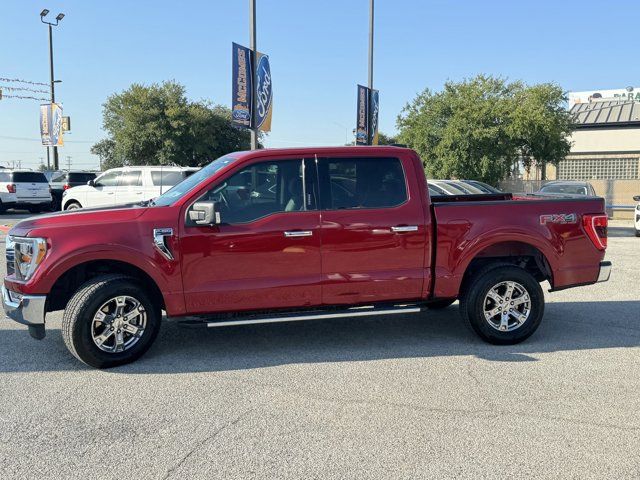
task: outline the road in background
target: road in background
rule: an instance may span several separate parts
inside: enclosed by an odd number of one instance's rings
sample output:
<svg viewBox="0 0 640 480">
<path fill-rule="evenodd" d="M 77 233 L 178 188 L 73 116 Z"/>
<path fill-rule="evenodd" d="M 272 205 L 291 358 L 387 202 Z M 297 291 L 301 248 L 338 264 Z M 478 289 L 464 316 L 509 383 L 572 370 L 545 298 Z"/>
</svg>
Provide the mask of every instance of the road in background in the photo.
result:
<svg viewBox="0 0 640 480">
<path fill-rule="evenodd" d="M 612 223 L 607 256 L 614 264 L 611 282 L 549 294 L 545 319 L 537 333 L 522 345 L 499 347 L 483 343 L 459 320 L 457 304 L 442 311 L 392 318 L 342 319 L 214 329 L 186 329 L 166 321 L 154 346 L 138 363 L 102 372 L 84 366 L 69 355 L 60 336 L 60 313 L 48 316 L 48 336 L 42 342 L 30 338 L 25 328 L 9 320 L 0 320 L 0 478 L 452 478 L 570 478 L 636 477 L 640 476 L 640 270 L 640 242 L 628 225 Z"/>
</svg>

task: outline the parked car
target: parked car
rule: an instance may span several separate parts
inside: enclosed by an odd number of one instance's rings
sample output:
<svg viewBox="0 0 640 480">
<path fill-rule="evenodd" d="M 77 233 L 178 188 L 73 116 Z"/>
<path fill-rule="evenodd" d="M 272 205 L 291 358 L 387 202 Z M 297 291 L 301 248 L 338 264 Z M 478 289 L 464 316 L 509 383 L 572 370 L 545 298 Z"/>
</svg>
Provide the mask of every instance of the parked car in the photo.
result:
<svg viewBox="0 0 640 480">
<path fill-rule="evenodd" d="M 499 194 L 504 192 L 486 183 L 480 181 L 474 180 L 461 180 L 461 181 L 474 187 L 478 189 L 482 192 L 488 194 Z"/>
<path fill-rule="evenodd" d="M 132 203 L 137 203 L 150 200 L 162 194 L 199 169 L 190 167 L 150 166 L 141 166 L 139 167 L 124 167 L 107 170 L 86 185 L 64 190 L 61 203 L 62 210 L 73 210 L 81 208 L 106 207 Z"/>
<path fill-rule="evenodd" d="M 562 196 L 590 196 L 595 197 L 596 195 L 594 188 L 590 183 L 581 181 L 552 181 L 543 185 L 535 194 Z"/>
<path fill-rule="evenodd" d="M 444 191 L 446 195 L 466 195 L 470 193 L 463 188 L 453 182 L 449 180 L 428 180 L 429 184 L 439 188 Z"/>
<path fill-rule="evenodd" d="M 151 202 L 110 209 L 79 210 L 23 220 L 11 229 L 6 240 L 7 273 L 2 290 L 4 310 L 9 317 L 28 326 L 32 337 L 44 338 L 46 313 L 64 309 L 61 332 L 66 345 L 76 358 L 94 367 L 111 367 L 136 360 L 151 346 L 161 326 L 161 312 L 198 328 L 335 318 L 418 313 L 426 309 L 443 308 L 460 299 L 460 314 L 483 340 L 497 344 L 514 344 L 532 336 L 542 321 L 545 299 L 539 282 L 549 281 L 552 291 L 605 281 L 610 277 L 611 263 L 604 260 L 607 238 L 607 219 L 602 198 L 523 200 L 506 193 L 487 201 L 486 196 L 430 196 L 419 156 L 407 148 L 383 146 L 260 150 L 233 153 L 219 158 Z"/>
<path fill-rule="evenodd" d="M 43 173 L 30 170 L 14 170 L 2 169 L 0 172 L 0 211 L 4 212 L 7 208 L 26 209 L 32 213 L 36 213 L 51 208 L 52 200 L 49 184 Z"/>
<path fill-rule="evenodd" d="M 51 188 L 51 192 L 53 200 L 53 207 L 56 211 L 61 209 L 61 205 L 63 193 L 70 188 L 85 185 L 90 181 L 96 179 L 96 173 L 85 171 L 65 171 L 54 174 L 49 182 Z"/>
<path fill-rule="evenodd" d="M 634 201 L 638 202 L 638 203 L 635 208 L 634 217 L 634 228 L 636 237 L 640 237 L 640 195 L 638 195 L 633 197 Z"/>
</svg>

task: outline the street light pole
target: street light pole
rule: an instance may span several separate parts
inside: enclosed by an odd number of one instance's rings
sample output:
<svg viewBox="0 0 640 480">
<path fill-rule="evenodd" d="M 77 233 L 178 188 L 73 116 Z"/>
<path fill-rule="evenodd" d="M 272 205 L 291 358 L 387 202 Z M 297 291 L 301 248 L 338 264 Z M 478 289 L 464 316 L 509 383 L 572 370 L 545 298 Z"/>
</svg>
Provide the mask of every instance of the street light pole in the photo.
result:
<svg viewBox="0 0 640 480">
<path fill-rule="evenodd" d="M 50 78 L 51 104 L 55 103 L 55 83 L 54 71 L 53 48 L 52 28 L 58 25 L 65 15 L 61 12 L 55 17 L 56 23 L 45 21 L 45 17 L 49 14 L 49 10 L 45 9 L 40 14 L 41 22 L 48 25 L 49 43 Z M 54 170 L 59 170 L 59 162 L 57 146 L 53 146 L 53 164 Z M 47 147 L 47 154 L 49 157 L 49 151 Z"/>
<path fill-rule="evenodd" d="M 368 67 L 368 102 L 369 106 L 368 113 L 369 117 L 368 121 L 368 125 L 371 126 L 372 113 L 373 81 L 373 63 L 374 41 L 374 0 L 370 0 L 369 5 L 369 44 Z M 373 140 L 373 133 L 369 127 L 367 142 L 368 145 L 371 145 Z"/>
<path fill-rule="evenodd" d="M 258 129 L 256 125 L 257 84 L 257 48 L 256 9 L 256 0 L 249 0 L 249 13 L 250 35 L 251 67 L 252 76 L 251 77 L 251 86 L 252 90 L 251 95 L 251 149 L 253 150 L 257 149 Z"/>
</svg>

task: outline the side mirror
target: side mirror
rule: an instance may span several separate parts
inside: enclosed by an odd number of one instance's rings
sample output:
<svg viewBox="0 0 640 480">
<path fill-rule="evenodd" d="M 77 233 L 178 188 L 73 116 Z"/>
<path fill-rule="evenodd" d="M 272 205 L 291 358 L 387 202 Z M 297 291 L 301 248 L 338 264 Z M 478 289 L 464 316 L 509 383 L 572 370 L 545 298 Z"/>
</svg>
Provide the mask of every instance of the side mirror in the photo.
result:
<svg viewBox="0 0 640 480">
<path fill-rule="evenodd" d="M 209 225 L 209 226 L 221 223 L 220 220 L 220 213 L 216 211 L 216 203 L 212 201 L 203 201 L 194 203 L 188 213 L 189 219 L 197 225 Z"/>
<path fill-rule="evenodd" d="M 94 187 L 95 185 L 95 180 L 93 179 L 88 181 L 87 180 L 87 185 L 90 186 Z"/>
<path fill-rule="evenodd" d="M 636 195 L 638 196 L 634 196 L 633 199 L 635 201 L 640 202 L 640 195 Z"/>
</svg>

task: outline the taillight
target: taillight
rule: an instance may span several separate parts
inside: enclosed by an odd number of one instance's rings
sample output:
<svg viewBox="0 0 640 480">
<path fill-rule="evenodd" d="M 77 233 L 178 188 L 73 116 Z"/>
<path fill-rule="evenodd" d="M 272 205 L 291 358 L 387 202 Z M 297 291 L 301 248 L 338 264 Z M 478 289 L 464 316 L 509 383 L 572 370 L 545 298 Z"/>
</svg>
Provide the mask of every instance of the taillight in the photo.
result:
<svg viewBox="0 0 640 480">
<path fill-rule="evenodd" d="M 607 237 L 608 217 L 605 215 L 583 215 L 583 226 L 588 236 L 594 245 L 599 250 L 605 250 L 607 247 Z"/>
<path fill-rule="evenodd" d="M 63 190 L 66 190 L 72 187 L 67 183 L 68 184 L 64 184 L 63 186 Z"/>
<path fill-rule="evenodd" d="M 16 193 L 16 185 L 14 184 L 8 184 L 7 187 L 8 192 L 11 193 Z"/>
</svg>

